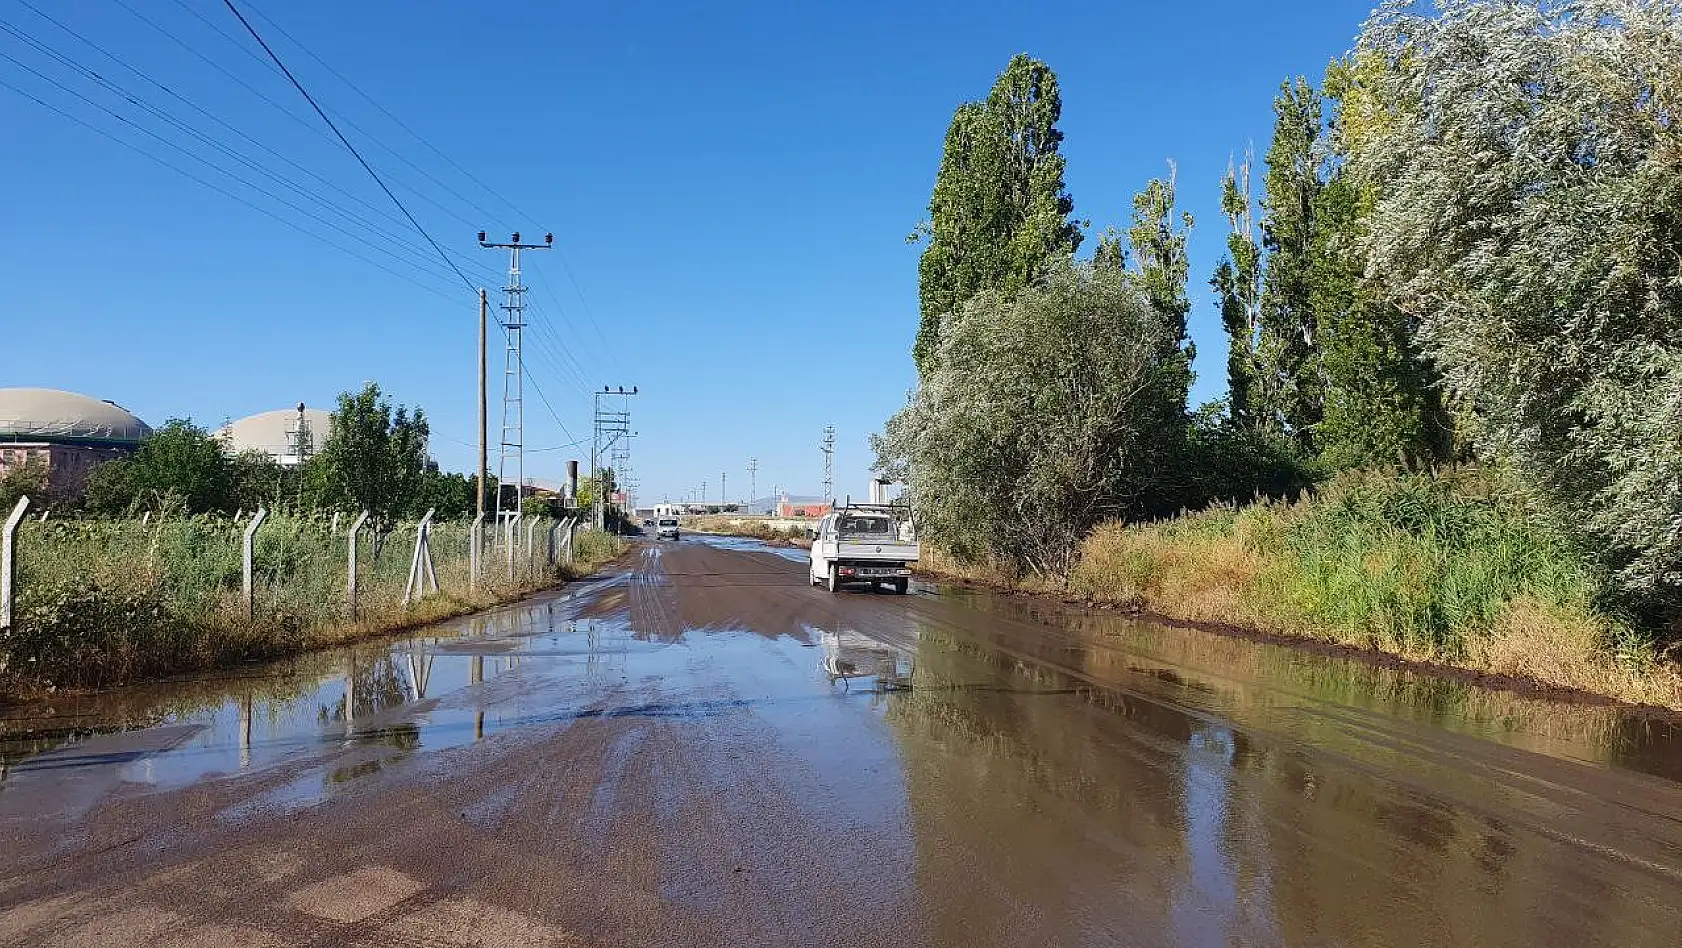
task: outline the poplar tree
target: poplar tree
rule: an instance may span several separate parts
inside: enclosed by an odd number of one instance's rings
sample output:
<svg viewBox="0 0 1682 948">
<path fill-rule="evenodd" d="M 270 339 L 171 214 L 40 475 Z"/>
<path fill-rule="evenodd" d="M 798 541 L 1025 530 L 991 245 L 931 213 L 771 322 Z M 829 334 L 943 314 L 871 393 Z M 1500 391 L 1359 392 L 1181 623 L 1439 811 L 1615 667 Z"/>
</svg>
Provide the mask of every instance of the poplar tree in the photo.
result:
<svg viewBox="0 0 1682 948">
<path fill-rule="evenodd" d="M 1257 337 L 1260 330 L 1261 250 L 1255 235 L 1250 178 L 1251 161 L 1248 154 L 1241 165 L 1230 163 L 1222 184 L 1222 211 L 1228 222 L 1227 256 L 1217 268 L 1210 282 L 1219 302 L 1222 325 L 1228 336 L 1227 372 L 1229 392 L 1229 417 L 1239 427 L 1278 430 L 1276 418 L 1270 413 L 1257 360 Z"/>
<path fill-rule="evenodd" d="M 1013 293 L 1038 281 L 1054 263 L 1073 254 L 1082 238 L 1070 215 L 1074 207 L 1064 185 L 1065 160 L 1060 151 L 1060 94 L 1055 73 L 1043 62 L 1019 53 L 997 79 L 986 101 L 961 104 L 951 120 L 923 234 L 928 241 L 919 263 L 920 325 L 913 353 L 921 375 L 927 377 L 936 354 L 942 323 L 979 292 L 990 289 Z"/>
<path fill-rule="evenodd" d="M 1322 130 L 1321 97 L 1307 81 L 1300 77 L 1283 84 L 1274 104 L 1276 119 L 1273 141 L 1265 157 L 1263 241 L 1267 261 L 1260 300 L 1260 334 L 1257 357 L 1269 378 L 1267 412 L 1279 418 L 1285 430 L 1310 450 L 1323 413 L 1322 369 L 1318 355 L 1318 325 L 1313 307 L 1314 256 L 1316 245 L 1316 214 L 1322 182 L 1316 146 Z"/>
</svg>

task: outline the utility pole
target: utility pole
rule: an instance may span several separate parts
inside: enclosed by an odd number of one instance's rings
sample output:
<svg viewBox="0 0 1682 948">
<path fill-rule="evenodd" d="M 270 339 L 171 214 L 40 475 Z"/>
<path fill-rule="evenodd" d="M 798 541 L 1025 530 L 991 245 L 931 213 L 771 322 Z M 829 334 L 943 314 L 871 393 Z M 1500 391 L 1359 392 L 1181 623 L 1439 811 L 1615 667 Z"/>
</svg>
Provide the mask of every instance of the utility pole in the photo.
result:
<svg viewBox="0 0 1682 948">
<path fill-rule="evenodd" d="M 628 406 L 618 411 L 602 410 L 602 396 L 618 396 L 625 399 L 638 393 L 636 385 L 627 390 L 622 386 L 615 389 L 604 385 L 602 391 L 594 393 L 595 400 L 591 462 L 591 475 L 595 482 L 595 521 L 598 530 L 605 530 L 605 486 L 601 477 L 603 451 L 610 449 L 621 437 L 628 437 L 630 433 Z M 629 406 L 626 400 L 622 405 Z"/>
<path fill-rule="evenodd" d="M 485 515 L 488 468 L 487 387 L 487 346 L 488 300 L 487 291 L 481 287 L 479 291 L 478 338 L 478 447 L 476 494 L 476 514 Z"/>
<path fill-rule="evenodd" d="M 747 469 L 750 481 L 750 489 L 748 499 L 748 505 L 751 507 L 756 501 L 756 484 L 757 458 L 750 458 Z"/>
<path fill-rule="evenodd" d="M 524 429 L 523 422 L 523 295 L 527 289 L 521 284 L 520 255 L 523 250 L 544 250 L 552 248 L 553 234 L 546 234 L 542 244 L 522 243 L 519 232 L 512 233 L 510 242 L 487 242 L 485 231 L 479 231 L 478 244 L 485 249 L 507 249 L 509 253 L 509 280 L 505 289 L 506 299 L 501 308 L 505 314 L 500 324 L 507 334 L 503 391 L 503 404 L 498 473 L 497 515 L 500 522 L 504 515 L 503 487 L 508 484 L 508 472 L 511 464 L 514 471 L 514 492 L 505 514 L 511 518 L 519 514 L 524 483 L 523 456 Z"/>
<path fill-rule="evenodd" d="M 835 439 L 835 429 L 833 425 L 824 427 L 824 437 L 821 447 L 824 457 L 823 494 L 820 499 L 825 503 L 833 503 L 833 462 Z"/>
</svg>

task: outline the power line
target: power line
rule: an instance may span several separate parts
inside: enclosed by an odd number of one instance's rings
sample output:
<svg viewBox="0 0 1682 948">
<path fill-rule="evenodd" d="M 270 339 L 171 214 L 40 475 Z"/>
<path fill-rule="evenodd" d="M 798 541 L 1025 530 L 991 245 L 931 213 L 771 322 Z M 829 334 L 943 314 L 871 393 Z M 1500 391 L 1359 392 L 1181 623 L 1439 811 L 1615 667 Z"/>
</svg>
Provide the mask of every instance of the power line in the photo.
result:
<svg viewBox="0 0 1682 948">
<path fill-rule="evenodd" d="M 254 146 L 362 206 L 372 213 L 399 224 L 404 222 L 388 210 L 376 207 L 359 196 L 342 188 L 327 178 L 294 161 L 184 96 L 169 86 L 155 79 L 142 69 L 114 54 L 101 45 L 35 6 L 27 0 L 18 0 L 19 4 L 57 28 L 126 70 Z M 40 49 L 39 44 L 24 35 L 18 37 Z M 308 129 L 327 137 L 312 125 Z"/>
<path fill-rule="evenodd" d="M 296 194 L 302 199 L 327 209 L 418 256 L 429 259 L 423 249 L 413 247 L 366 218 L 313 192 L 292 179 L 252 159 L 127 90 L 70 57 L 30 37 L 8 22 L 0 19 L 0 31 L 10 35 L 138 109 L 170 125 L 220 153 Z M 262 188 L 222 166 L 142 128 L 153 137 L 278 202 L 353 240 L 364 239 L 340 226 Z M 114 115 L 110 110 L 18 60 L 5 58 L 64 92 Z M 381 252 L 401 262 L 431 274 L 435 272 L 427 267 L 402 257 L 387 248 L 375 245 Z M 257 142 L 257 146 L 283 161 L 288 160 Z M 155 85 L 174 95 L 171 89 L 153 81 Z M 183 97 L 175 96 L 189 105 L 194 105 Z M 127 64 L 112 57 L 119 64 L 131 69 Z"/>
<path fill-rule="evenodd" d="M 136 123 L 128 118 L 4 52 L 0 52 L 0 58 L 13 64 L 67 94 L 123 123 L 166 146 L 173 149 L 260 194 L 352 240 L 363 241 L 362 237 L 317 214 L 246 179 L 211 160 Z M 430 276 L 447 278 L 447 276 L 401 256 L 387 248 L 374 244 L 376 249 L 395 260 Z M 124 96 L 125 100 L 140 107 L 136 100 Z M 214 147 L 216 143 L 205 140 Z"/>
<path fill-rule="evenodd" d="M 322 108 L 285 65 L 230 0 L 223 0 L 224 4 L 236 17 L 285 75 L 294 87 L 305 99 L 374 180 L 410 222 L 461 280 L 470 292 L 476 287 L 430 234 L 425 229 L 338 128 Z"/>
<path fill-rule="evenodd" d="M 1 78 L 0 86 L 54 113 L 244 206 L 354 258 L 452 303 L 457 302 L 456 298 L 445 294 L 441 291 L 332 241 L 245 198 L 172 163 L 82 118 L 64 110 Z M 126 124 L 133 124 L 121 116 L 109 113 Z"/>
<path fill-rule="evenodd" d="M 134 106 L 162 120 L 257 172 L 334 211 L 355 223 L 385 237 L 392 236 L 356 213 L 310 193 L 288 178 L 250 159 L 165 111 L 142 101 L 138 96 L 124 89 L 74 59 L 35 41 L 13 27 L 5 31 L 39 51 L 96 83 L 101 87 Z M 262 206 L 181 167 L 131 142 L 56 106 L 38 96 L 8 82 L 0 81 L 0 85 L 48 110 L 191 180 L 330 247 L 450 302 L 454 302 L 455 298 L 320 235 Z M 4 58 L 58 89 L 166 146 L 184 153 L 222 175 L 314 221 L 361 243 L 361 237 L 267 190 L 234 172 L 165 138 L 14 58 L 0 54 Z M 281 154 L 201 107 L 95 43 L 56 20 L 24 0 L 20 0 L 23 6 L 159 89 L 255 146 L 263 152 L 293 167 L 388 219 L 398 221 L 395 217 L 379 211 L 333 183 Z M 312 96 L 308 93 L 232 4 L 228 3 L 229 8 L 271 57 L 276 65 L 330 128 L 340 144 L 348 149 L 392 201 L 455 275 L 471 288 L 472 283 L 439 244 L 429 234 L 331 120 Z M 326 135 L 281 105 L 201 53 L 175 35 L 119 0 L 114 1 L 148 25 L 187 50 L 279 111 L 318 134 Z M 566 437 L 574 438 L 534 376 L 524 373 L 553 421 Z M 386 255 L 429 276 L 448 278 L 443 274 L 391 253 L 388 249 L 375 244 Z M 581 444 L 576 438 L 571 444 L 539 450 L 559 450 Z M 571 356 L 557 338 L 555 342 L 570 360 Z M 582 369 L 577 367 L 579 383 L 583 388 Z M 397 240 L 404 249 L 420 252 Z M 549 356 L 557 365 L 561 364 L 551 352 Z M 227 34 L 218 29 L 218 33 L 231 40 Z M 447 190 L 454 191 L 428 175 Z M 451 161 L 452 166 L 467 173 Z M 198 14 L 182 4 L 190 13 Z"/>
<path fill-rule="evenodd" d="M 400 152 L 380 141 L 378 137 L 369 132 L 341 113 L 334 111 L 330 114 L 335 115 L 347 126 L 358 132 L 370 143 L 379 148 L 406 166 L 433 183 L 451 196 L 465 204 L 483 217 L 495 218 L 497 215 L 484 209 L 470 198 L 465 197 L 425 169 L 411 161 Z M 176 4 L 207 26 L 245 55 L 266 67 L 272 64 L 266 61 L 217 24 L 182 0 L 175 0 Z M 458 213 L 446 205 L 429 197 L 422 190 L 393 179 L 396 184 L 458 221 L 471 227 L 477 226 L 475 221 Z M 309 56 L 320 62 L 322 61 L 293 38 L 294 43 Z M 353 91 L 366 98 L 366 94 L 352 86 Z M 263 19 L 273 24 L 273 20 L 264 15 Z M 271 52 L 272 63 L 278 63 L 278 59 L 274 58 Z M 280 30 L 281 34 L 286 35 L 284 30 Z M 329 72 L 334 71 L 328 66 Z M 266 51 L 268 47 L 263 43 Z M 246 28 L 250 30 L 249 23 Z M 343 80 L 349 85 L 348 80 Z"/>
<path fill-rule="evenodd" d="M 486 193 L 513 211 L 516 218 L 532 219 L 505 197 L 486 184 L 382 105 L 324 59 L 316 54 L 269 16 L 250 4 L 254 14 L 270 25 L 281 35 L 405 132 Z M 487 217 L 495 219 L 499 216 L 457 193 L 456 196 Z M 455 194 L 453 190 L 433 179 L 438 184 Z M 506 220 L 496 222 L 507 224 Z"/>
</svg>

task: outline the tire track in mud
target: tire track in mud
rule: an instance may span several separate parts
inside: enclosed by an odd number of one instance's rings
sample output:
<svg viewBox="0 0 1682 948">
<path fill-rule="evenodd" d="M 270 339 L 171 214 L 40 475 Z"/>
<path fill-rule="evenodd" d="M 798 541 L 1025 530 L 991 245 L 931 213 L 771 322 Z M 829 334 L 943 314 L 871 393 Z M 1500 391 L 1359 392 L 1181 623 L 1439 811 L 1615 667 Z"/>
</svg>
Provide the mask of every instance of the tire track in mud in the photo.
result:
<svg viewBox="0 0 1682 948">
<path fill-rule="evenodd" d="M 630 577 L 628 617 L 633 633 L 650 641 L 675 642 L 685 630 L 676 610 L 671 585 L 664 566 L 664 547 L 656 545 L 643 548 L 637 567 Z"/>
</svg>

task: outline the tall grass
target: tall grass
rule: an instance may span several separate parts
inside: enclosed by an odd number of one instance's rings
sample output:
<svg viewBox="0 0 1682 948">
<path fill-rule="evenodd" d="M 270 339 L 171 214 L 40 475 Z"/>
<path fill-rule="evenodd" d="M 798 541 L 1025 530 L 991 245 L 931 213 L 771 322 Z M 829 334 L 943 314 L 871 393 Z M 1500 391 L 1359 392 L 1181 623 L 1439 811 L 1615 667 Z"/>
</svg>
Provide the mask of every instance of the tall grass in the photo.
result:
<svg viewBox="0 0 1682 948">
<path fill-rule="evenodd" d="M 1496 485 L 1362 474 L 1345 478 L 1297 503 L 1265 502 L 1239 508 L 1223 506 L 1148 525 L 1106 524 L 1088 538 L 1068 585 L 1094 599 L 1132 604 L 1168 616 L 1317 638 L 1416 659 L 1529 678 L 1635 701 L 1682 707 L 1682 679 L 1674 665 L 1659 660 L 1653 643 L 1597 604 L 1598 579 L 1582 554 L 1561 535 L 1528 516 L 1520 498 Z"/>
<path fill-rule="evenodd" d="M 817 524 L 813 520 L 810 527 L 802 525 L 775 526 L 763 518 L 723 515 L 706 515 L 686 519 L 687 528 L 700 532 L 757 539 L 771 543 L 784 543 L 800 546 L 810 546 L 808 530 Z"/>
<path fill-rule="evenodd" d="M 329 521 L 274 515 L 259 530 L 253 552 L 254 618 L 246 619 L 241 598 L 243 524 L 221 517 L 166 518 L 146 525 L 134 520 L 72 520 L 24 523 L 18 539 L 19 599 L 13 628 L 0 634 L 0 693 L 50 686 L 94 686 L 286 654 L 422 624 L 508 600 L 600 565 L 624 549 L 620 539 L 591 531 L 579 533 L 573 566 L 547 569 L 543 530 L 536 531 L 534 565 L 510 578 L 502 550 L 487 551 L 483 583 L 470 590 L 468 524 L 436 524 L 429 539 L 440 591 L 405 606 L 402 601 L 416 531 L 411 523 L 378 543 L 368 530 L 359 538 L 357 607 L 353 615 L 346 603 L 348 552 L 345 535 L 333 533 Z"/>
</svg>

